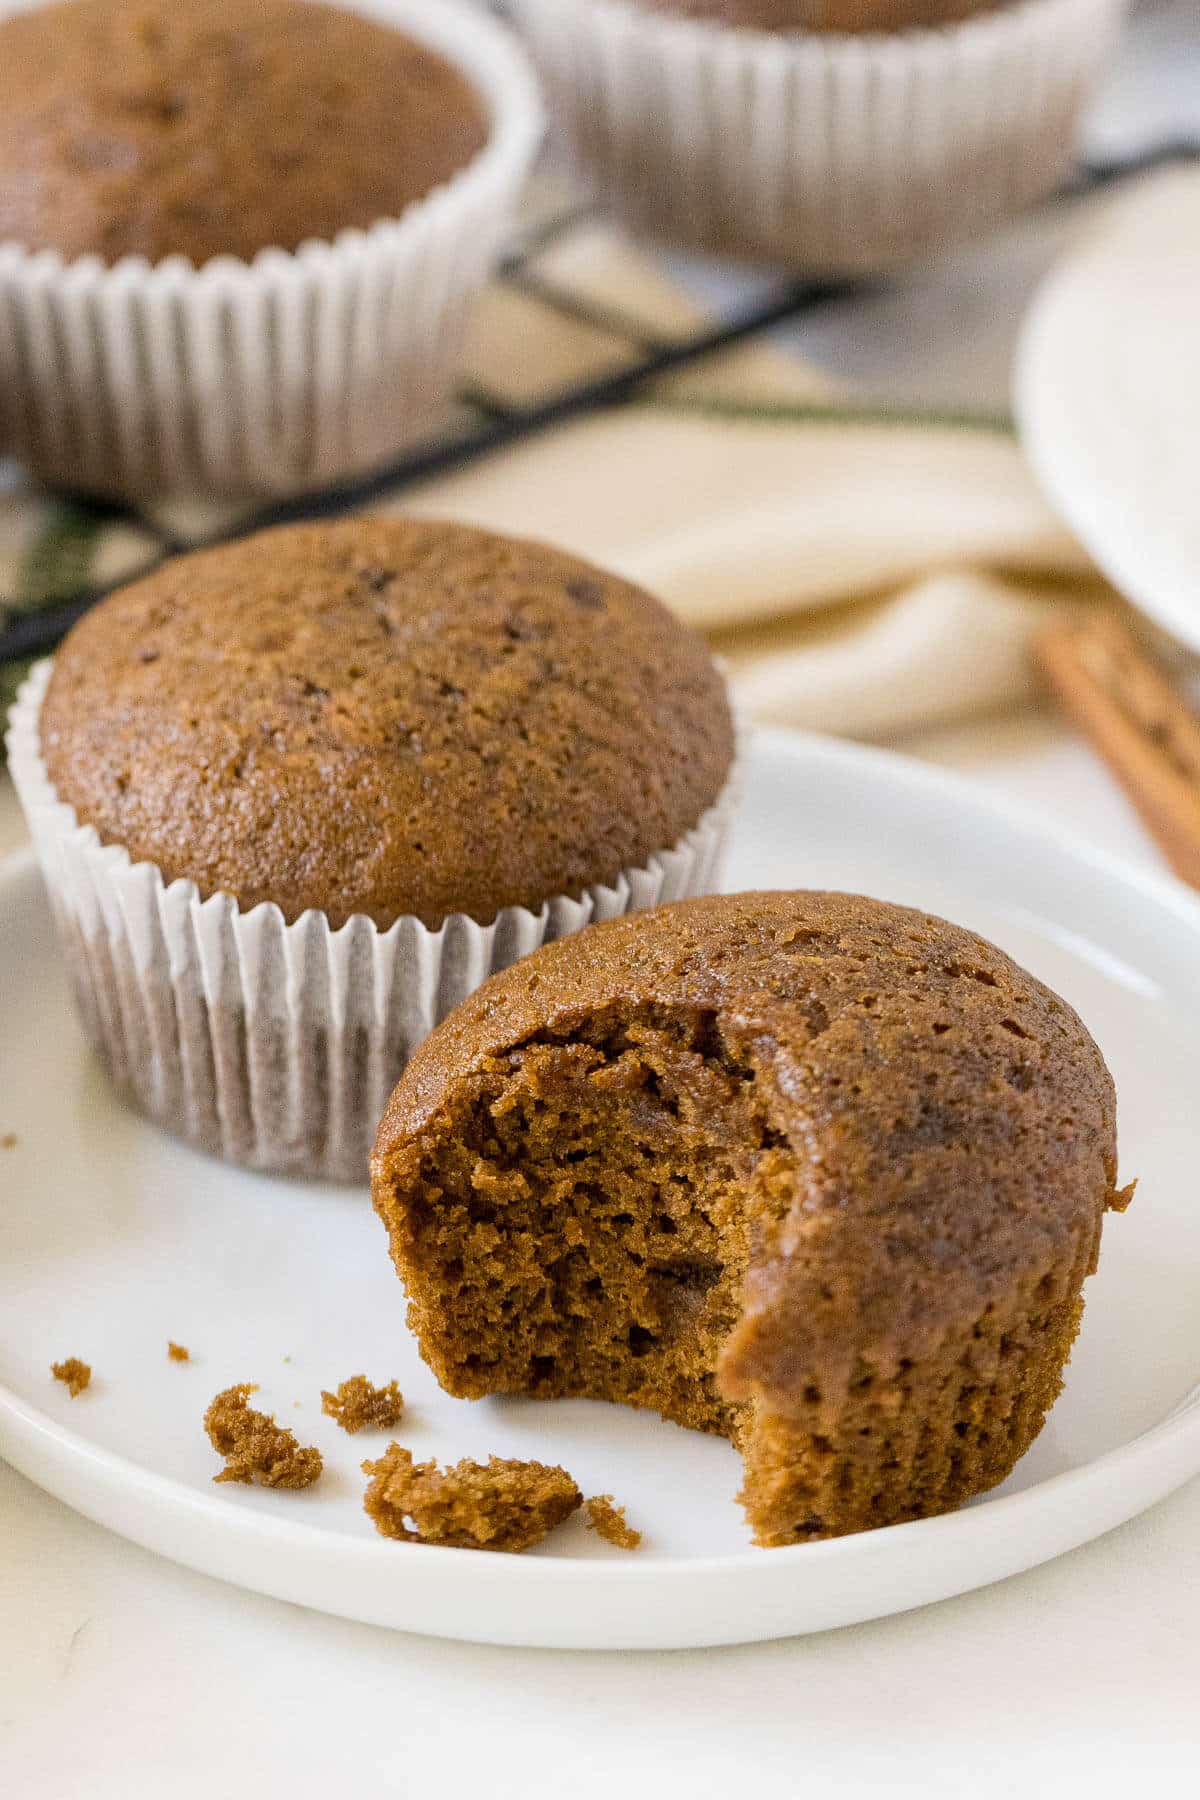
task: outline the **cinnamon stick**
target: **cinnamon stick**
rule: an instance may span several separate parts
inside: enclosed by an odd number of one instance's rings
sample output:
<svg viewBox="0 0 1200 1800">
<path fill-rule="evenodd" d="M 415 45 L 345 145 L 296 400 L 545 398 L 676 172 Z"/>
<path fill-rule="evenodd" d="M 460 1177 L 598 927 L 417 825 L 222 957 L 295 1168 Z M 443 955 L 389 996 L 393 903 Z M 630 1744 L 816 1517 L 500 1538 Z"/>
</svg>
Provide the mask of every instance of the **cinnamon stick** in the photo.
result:
<svg viewBox="0 0 1200 1800">
<path fill-rule="evenodd" d="M 1178 876 L 1200 889 L 1200 720 L 1163 669 L 1114 615 L 1102 615 L 1055 626 L 1043 634 L 1034 646 L 1034 657 L 1058 699 L 1114 774 Z"/>
</svg>

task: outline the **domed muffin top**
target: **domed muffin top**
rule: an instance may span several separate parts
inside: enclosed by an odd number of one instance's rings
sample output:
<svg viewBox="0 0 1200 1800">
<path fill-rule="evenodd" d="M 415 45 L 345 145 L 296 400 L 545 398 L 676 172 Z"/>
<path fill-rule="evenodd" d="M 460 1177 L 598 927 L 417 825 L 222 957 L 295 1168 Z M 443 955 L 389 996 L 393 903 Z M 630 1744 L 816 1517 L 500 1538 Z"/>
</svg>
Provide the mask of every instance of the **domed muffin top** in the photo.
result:
<svg viewBox="0 0 1200 1800">
<path fill-rule="evenodd" d="M 58 657 L 40 717 L 42 754 L 55 789 L 102 838 L 207 892 L 228 891 L 245 907 L 274 900 L 289 918 L 318 908 L 336 924 L 362 912 L 384 927 L 408 913 L 435 927 L 453 911 L 487 922 L 505 905 L 532 906 L 613 878 L 681 838 L 719 796 L 732 763 L 733 731 L 723 683 L 701 640 L 644 591 L 557 550 L 451 524 L 378 518 L 286 528 L 175 561 L 103 601 L 72 631 Z"/>
<path fill-rule="evenodd" d="M 1004 0 L 636 0 L 644 9 L 707 21 L 736 28 L 772 32 L 885 33 L 937 26 L 960 21 L 996 9 Z"/>
<path fill-rule="evenodd" d="M 465 78 L 442 57 L 389 26 L 344 9 L 303 0 L 65 0 L 0 21 L 0 238 L 73 257 L 93 253 L 109 262 L 134 254 L 154 261 L 178 252 L 197 265 L 220 253 L 249 259 L 266 246 L 286 249 L 395 216 L 471 160 L 488 138 L 487 108 Z"/>
<path fill-rule="evenodd" d="M 636 1056 L 646 1033 L 681 1041 L 673 1130 L 689 1130 L 688 1088 L 705 1093 L 704 1071 L 714 1071 L 748 1095 L 757 1124 L 741 1186 L 751 1245 L 738 1323 L 725 1344 L 718 1371 L 723 1395 L 736 1401 L 757 1395 L 785 1413 L 798 1407 L 803 1372 L 819 1368 L 831 1388 L 850 1381 L 858 1357 L 868 1352 L 875 1370 L 926 1353 L 949 1331 L 967 1328 L 1000 1300 L 1026 1287 L 1036 1311 L 1073 1257 L 1094 1266 L 1103 1211 L 1126 1200 L 1116 1189 L 1114 1085 L 1098 1049 L 1073 1010 L 984 938 L 926 913 L 842 893 L 800 892 L 707 897 L 623 917 L 546 946 L 482 985 L 418 1048 L 399 1082 L 380 1128 L 372 1167 L 376 1204 L 390 1224 L 393 1179 L 443 1134 L 456 1141 L 460 1113 L 476 1095 L 519 1075 L 525 1056 L 547 1046 L 586 1046 L 599 1062 L 596 1083 L 613 1087 L 612 1065 Z M 655 1091 L 633 1090 L 629 1103 L 652 1115 Z"/>
</svg>

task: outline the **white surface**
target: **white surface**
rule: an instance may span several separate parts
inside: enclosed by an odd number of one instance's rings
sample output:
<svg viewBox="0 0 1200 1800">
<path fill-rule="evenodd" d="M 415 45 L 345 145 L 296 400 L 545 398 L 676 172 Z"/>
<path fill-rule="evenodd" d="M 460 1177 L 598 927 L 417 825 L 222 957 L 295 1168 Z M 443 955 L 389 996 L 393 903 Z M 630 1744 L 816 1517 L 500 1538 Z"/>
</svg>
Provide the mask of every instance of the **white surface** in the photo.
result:
<svg viewBox="0 0 1200 1800">
<path fill-rule="evenodd" d="M 1012 1581 L 899 1618 L 814 1637 L 728 1650 L 618 1655 L 501 1650 L 406 1637 L 265 1600 L 182 1570 L 89 1524 L 0 1464 L 0 1759 L 7 1789 L 26 1800 L 185 1800 L 288 1791 L 303 1800 L 344 1792 L 527 1800 L 569 1791 L 582 1800 L 609 1800 L 620 1791 L 720 1800 L 744 1786 L 749 1762 L 763 1800 L 794 1800 L 798 1792 L 978 1799 L 1054 1791 L 1127 1796 L 1130 1785 L 1190 1797 L 1200 1733 L 1194 1697 L 1200 1684 L 1200 1481 L 1089 1547 Z M 1159 863 L 1125 802 L 1086 751 L 1046 718 L 1019 718 L 925 736 L 912 748 L 1151 866 Z M 0 778 L 0 849 L 23 841 L 14 799 Z"/>
<path fill-rule="evenodd" d="M 1119 1087 L 1124 1161 L 1143 1185 L 1132 1219 L 1109 1222 L 1101 1271 L 1089 1286 L 1087 1326 L 1049 1426 L 1002 1490 L 961 1514 L 821 1545 L 755 1552 L 733 1505 L 738 1461 L 727 1446 L 623 1409 L 584 1403 L 457 1403 L 439 1392 L 402 1328 L 402 1303 L 364 1194 L 257 1177 L 194 1154 L 130 1113 L 102 1079 L 77 1030 L 37 875 L 27 857 L 0 871 L 0 972 L 14 1031 L 0 1054 L 0 1087 L 20 1142 L 6 1153 L 0 1237 L 0 1448 L 13 1464 L 97 1520 L 210 1574 L 367 1621 L 489 1641 L 573 1648 L 671 1648 L 820 1630 L 920 1604 L 1024 1569 L 1122 1521 L 1200 1469 L 1200 1395 L 1200 1349 L 1189 1273 L 1200 1261 L 1200 1216 L 1192 1205 L 1190 1119 L 1200 997 L 1200 905 L 1180 891 L 1063 845 L 943 774 L 856 747 L 768 732 L 753 746 L 729 886 L 841 886 L 927 906 L 983 930 L 1077 1005 L 1107 1054 Z M 399 1433 L 418 1456 L 517 1455 L 565 1462 L 586 1491 L 615 1490 L 647 1535 L 641 1554 L 617 1559 L 576 1521 L 526 1560 L 390 1545 L 362 1517 L 360 1461 L 373 1445 L 343 1437 L 318 1414 L 317 1391 L 359 1368 L 399 1380 L 413 1410 Z M 198 1420 L 213 1391 L 245 1378 L 261 1381 L 265 1405 L 323 1447 L 324 1479 L 304 1496 L 212 1487 L 213 1459 Z M 47 1373 L 51 1360 L 78 1352 L 97 1369 L 87 1396 L 72 1401 Z M 171 1334 L 198 1351 L 186 1369 L 165 1358 Z"/>
<path fill-rule="evenodd" d="M 1195 460 L 1200 402 L 1200 170 L 1187 170 L 1145 194 L 1128 198 L 1053 275 L 1039 293 L 1024 326 L 1016 364 L 1016 403 L 1024 448 L 1049 495 L 1113 583 L 1148 614 L 1193 649 L 1200 648 L 1200 508 L 1196 499 Z"/>
</svg>

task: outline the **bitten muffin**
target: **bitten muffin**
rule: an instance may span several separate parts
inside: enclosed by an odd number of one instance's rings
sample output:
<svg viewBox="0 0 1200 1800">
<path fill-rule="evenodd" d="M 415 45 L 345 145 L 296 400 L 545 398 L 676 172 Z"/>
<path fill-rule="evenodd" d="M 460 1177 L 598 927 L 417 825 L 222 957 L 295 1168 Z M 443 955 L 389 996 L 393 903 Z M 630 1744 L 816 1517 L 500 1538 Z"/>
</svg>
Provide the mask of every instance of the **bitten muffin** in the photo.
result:
<svg viewBox="0 0 1200 1800">
<path fill-rule="evenodd" d="M 579 894 L 675 843 L 717 799 L 731 767 L 734 735 L 723 683 L 702 641 L 643 590 L 552 548 L 446 523 L 376 519 L 280 529 L 228 547 L 179 559 L 106 599 L 72 631 L 59 655 L 41 715 L 41 748 L 51 782 L 83 823 L 163 874 L 234 896 L 243 910 L 271 900 L 290 921 L 313 908 L 336 926 L 361 913 L 383 929 L 407 914 L 434 928 L 454 912 L 487 924 L 505 907 L 537 908 L 554 894 Z"/>
<path fill-rule="evenodd" d="M 937 1514 L 1002 1481 L 1042 1427 L 1080 1322 L 1082 1282 L 1096 1266 L 1103 1213 L 1129 1199 L 1117 1189 L 1114 1086 L 1098 1049 L 1070 1007 L 982 938 L 928 914 L 838 893 L 766 893 L 694 900 L 597 927 L 545 949 L 489 982 L 432 1036 L 409 1064 L 379 1129 L 372 1185 L 424 1358 L 451 1394 L 587 1395 L 655 1409 L 676 1423 L 729 1436 L 744 1457 L 743 1507 L 759 1544 L 785 1545 Z"/>
<path fill-rule="evenodd" d="M 489 136 L 486 107 L 464 76 L 440 55 L 397 30 L 352 11 L 302 0 L 123 0 L 63 0 L 0 21 L 0 237 L 71 258 L 93 253 L 109 263 L 131 254 L 155 261 L 179 253 L 198 265 L 221 253 L 249 260 L 264 247 L 292 248 L 396 216 L 471 160 Z"/>
<path fill-rule="evenodd" d="M 699 19 L 736 28 L 782 33 L 802 32 L 881 33 L 931 27 L 960 21 L 994 10 L 1006 0 L 635 0 L 646 10 Z"/>
</svg>

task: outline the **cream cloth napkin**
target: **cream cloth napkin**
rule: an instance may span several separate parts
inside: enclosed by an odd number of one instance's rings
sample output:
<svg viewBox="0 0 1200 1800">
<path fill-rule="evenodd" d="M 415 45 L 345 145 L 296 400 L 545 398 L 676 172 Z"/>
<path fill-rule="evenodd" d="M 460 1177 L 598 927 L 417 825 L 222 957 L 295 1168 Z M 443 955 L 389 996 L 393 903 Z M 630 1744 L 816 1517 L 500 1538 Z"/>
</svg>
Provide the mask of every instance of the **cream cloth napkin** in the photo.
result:
<svg viewBox="0 0 1200 1800">
<path fill-rule="evenodd" d="M 740 701 L 759 720 L 853 735 L 881 734 L 1017 702 L 1030 694 L 1027 643 L 1052 608 L 1095 591 L 1097 584 L 1085 557 L 1042 502 L 1013 442 L 1004 434 L 951 428 L 737 420 L 697 411 L 663 412 L 649 406 L 581 424 L 417 491 L 405 507 L 555 540 L 644 583 L 709 636 L 729 664 Z"/>
<path fill-rule="evenodd" d="M 884 734 L 1016 703 L 1031 694 L 1027 641 L 1052 609 L 1094 596 L 1101 587 L 1085 556 L 1043 502 L 1005 421 L 866 413 L 828 378 L 775 346 L 754 340 L 663 381 L 633 404 L 582 419 L 395 497 L 400 510 L 443 515 L 552 540 L 642 581 L 709 636 L 728 663 L 743 706 L 760 720 L 861 736 Z M 510 404 L 525 404 L 629 361 L 636 340 L 674 338 L 702 327 L 706 318 L 653 261 L 598 225 L 560 239 L 528 266 L 522 283 L 497 282 L 478 308 L 466 357 L 467 393 Z M 69 590 L 71 575 L 115 579 L 145 551 L 139 531 L 116 521 L 64 524 L 61 506 L 18 488 L 0 500 L 0 592 L 25 600 Z M 176 503 L 155 516 L 183 535 L 209 533 L 229 511 Z"/>
<path fill-rule="evenodd" d="M 1027 701 L 1034 691 L 1027 655 L 1030 639 L 1052 612 L 1107 592 L 1088 559 L 1042 498 L 1006 420 L 865 412 L 827 376 L 768 343 L 752 342 L 675 376 L 638 403 L 569 425 L 404 495 L 403 508 L 551 539 L 648 585 L 709 637 L 728 663 L 743 707 L 758 720 L 857 736 L 883 735 Z M 549 252 L 538 272 L 548 284 L 653 334 L 674 336 L 703 326 L 703 315 L 653 261 L 601 227 Z M 517 312 L 534 301 L 491 290 L 476 321 L 470 361 L 480 384 L 508 399 L 529 399 L 528 367 L 556 386 L 599 371 L 601 346 L 580 322 Z"/>
</svg>

